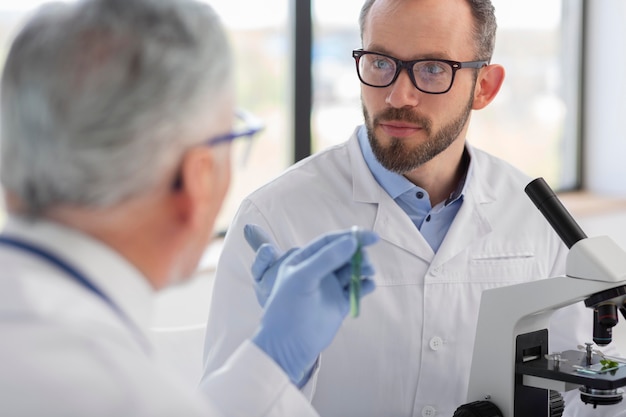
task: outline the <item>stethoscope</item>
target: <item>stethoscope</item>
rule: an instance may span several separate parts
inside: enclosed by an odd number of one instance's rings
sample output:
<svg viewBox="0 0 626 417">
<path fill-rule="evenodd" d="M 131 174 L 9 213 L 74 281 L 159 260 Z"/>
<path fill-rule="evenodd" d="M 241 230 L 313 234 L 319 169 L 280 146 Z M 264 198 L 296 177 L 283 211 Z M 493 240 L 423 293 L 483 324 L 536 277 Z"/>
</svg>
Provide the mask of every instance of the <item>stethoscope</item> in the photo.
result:
<svg viewBox="0 0 626 417">
<path fill-rule="evenodd" d="M 121 309 L 110 297 L 99 288 L 84 274 L 67 262 L 61 258 L 47 250 L 31 243 L 10 237 L 0 235 L 0 245 L 8 246 L 28 253 L 35 256 L 60 270 L 67 276 L 71 278 L 85 289 L 99 298 L 110 307 L 113 311 L 125 324 L 146 353 L 150 354 L 151 350 L 150 345 L 143 334 L 136 325 Z"/>
</svg>

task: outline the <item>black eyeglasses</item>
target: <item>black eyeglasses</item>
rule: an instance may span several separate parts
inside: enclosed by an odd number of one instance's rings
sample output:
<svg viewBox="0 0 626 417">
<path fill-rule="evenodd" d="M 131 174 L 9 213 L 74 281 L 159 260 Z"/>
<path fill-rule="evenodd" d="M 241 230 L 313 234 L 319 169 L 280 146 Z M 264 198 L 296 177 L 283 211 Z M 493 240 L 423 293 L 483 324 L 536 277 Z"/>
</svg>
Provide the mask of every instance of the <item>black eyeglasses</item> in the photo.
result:
<svg viewBox="0 0 626 417">
<path fill-rule="evenodd" d="M 387 87 L 394 83 L 403 68 L 407 70 L 410 79 L 415 87 L 422 92 L 432 94 L 442 94 L 448 92 L 452 86 L 456 72 L 460 69 L 467 68 L 479 69 L 488 65 L 488 60 L 462 62 L 439 59 L 421 59 L 409 61 L 404 61 L 388 55 L 359 49 L 353 51 L 352 55 L 356 63 L 357 73 L 361 82 L 366 85 L 379 88 Z"/>
</svg>

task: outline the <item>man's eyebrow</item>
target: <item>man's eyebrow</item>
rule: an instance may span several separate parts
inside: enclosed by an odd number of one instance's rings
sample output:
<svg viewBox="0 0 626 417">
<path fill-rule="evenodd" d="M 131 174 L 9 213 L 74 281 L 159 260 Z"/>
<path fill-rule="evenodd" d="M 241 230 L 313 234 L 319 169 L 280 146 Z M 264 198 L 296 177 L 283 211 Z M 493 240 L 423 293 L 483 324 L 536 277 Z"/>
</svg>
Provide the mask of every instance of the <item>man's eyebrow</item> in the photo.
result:
<svg viewBox="0 0 626 417">
<path fill-rule="evenodd" d="M 413 56 L 409 59 L 402 59 L 404 61 L 410 61 L 424 59 L 434 59 L 452 60 L 447 53 L 437 52 L 439 53 L 432 53 L 417 55 L 417 54 Z M 380 53 L 401 59 L 396 56 L 386 48 L 382 46 L 376 44 L 372 44 L 367 48 L 362 48 L 365 50 L 371 52 L 375 52 Z"/>
</svg>

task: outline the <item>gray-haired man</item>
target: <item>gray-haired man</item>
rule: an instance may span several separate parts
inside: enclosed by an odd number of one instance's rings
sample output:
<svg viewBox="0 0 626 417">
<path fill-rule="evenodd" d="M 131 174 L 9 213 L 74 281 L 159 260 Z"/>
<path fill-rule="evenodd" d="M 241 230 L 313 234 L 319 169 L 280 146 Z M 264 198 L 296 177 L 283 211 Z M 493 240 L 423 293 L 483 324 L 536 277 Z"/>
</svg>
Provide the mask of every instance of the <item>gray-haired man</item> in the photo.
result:
<svg viewBox="0 0 626 417">
<path fill-rule="evenodd" d="M 184 389 L 158 361 L 143 328 L 149 325 L 151 293 L 191 275 L 206 244 L 230 181 L 230 141 L 251 132 L 233 131 L 234 101 L 230 70 L 232 62 L 225 35 L 216 15 L 208 6 L 191 0 L 90 0 L 46 6 L 27 23 L 12 44 L 2 79 L 2 145 L 0 173 L 10 216 L 0 238 L 0 410 L 2 416 L 193 416 L 197 415 L 270 416 L 305 416 L 317 414 L 294 386 L 330 342 L 348 312 L 349 262 L 358 246 L 375 242 L 375 234 L 363 231 L 358 237 L 349 232 L 330 234 L 293 253 L 280 271 L 259 325 L 222 368 L 203 380 L 199 396 Z M 363 295 L 374 287 L 365 279 Z"/>
</svg>

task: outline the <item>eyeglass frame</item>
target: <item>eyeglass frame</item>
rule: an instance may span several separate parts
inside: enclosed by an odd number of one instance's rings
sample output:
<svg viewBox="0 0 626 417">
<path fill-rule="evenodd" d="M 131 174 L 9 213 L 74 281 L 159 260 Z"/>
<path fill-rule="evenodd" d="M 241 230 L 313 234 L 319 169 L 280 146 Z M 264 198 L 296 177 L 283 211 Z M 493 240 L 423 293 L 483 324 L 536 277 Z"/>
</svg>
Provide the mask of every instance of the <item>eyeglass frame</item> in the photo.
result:
<svg viewBox="0 0 626 417">
<path fill-rule="evenodd" d="M 489 60 L 464 61 L 466 62 L 441 59 L 420 59 L 408 61 L 401 60 L 392 56 L 382 53 L 360 49 L 352 50 L 352 56 L 355 60 L 356 68 L 359 79 L 363 84 L 376 88 L 385 88 L 391 86 L 397 79 L 402 69 L 406 69 L 410 79 L 415 88 L 424 93 L 429 94 L 444 94 L 450 91 L 454 82 L 456 73 L 458 70 L 466 68 L 479 69 L 489 65 Z M 425 91 L 417 85 L 413 68 L 416 63 L 429 61 L 434 62 L 440 62 L 449 65 L 452 69 L 450 84 L 446 90 L 439 92 L 435 92 Z M 378 55 L 391 59 L 396 65 L 396 70 L 394 75 L 389 83 L 385 85 L 374 85 L 364 81 L 360 73 L 359 65 L 360 59 L 367 54 Z"/>
<path fill-rule="evenodd" d="M 196 146 L 204 146 L 211 147 L 226 143 L 230 143 L 239 138 L 244 138 L 251 141 L 252 137 L 254 136 L 264 129 L 264 124 L 258 118 L 247 111 L 242 109 L 237 109 L 235 112 L 235 118 L 243 122 L 246 127 L 241 131 L 231 131 L 231 132 L 215 136 L 205 140 Z M 173 189 L 178 190 L 182 185 L 182 179 L 179 172 L 176 176 L 172 185 Z M 250 149 L 249 145 L 242 158 L 243 162 L 246 159 Z"/>
<path fill-rule="evenodd" d="M 212 137 L 204 141 L 202 144 L 211 147 L 224 143 L 228 143 L 240 138 L 246 138 L 250 139 L 259 132 L 264 129 L 263 123 L 255 116 L 243 109 L 237 109 L 235 112 L 235 117 L 245 123 L 246 128 L 241 131 L 232 131 L 228 133 Z"/>
</svg>

